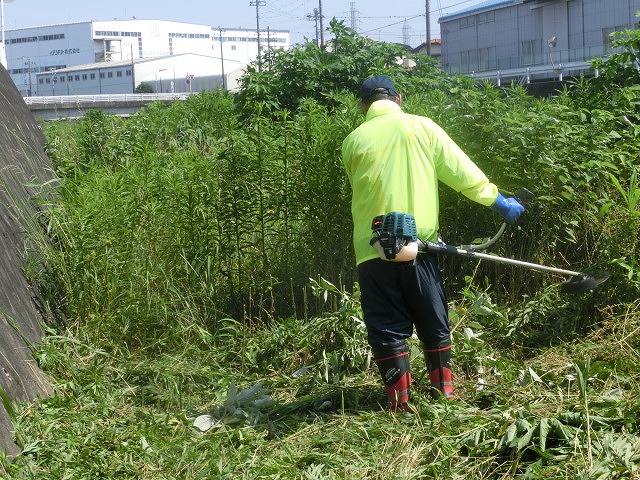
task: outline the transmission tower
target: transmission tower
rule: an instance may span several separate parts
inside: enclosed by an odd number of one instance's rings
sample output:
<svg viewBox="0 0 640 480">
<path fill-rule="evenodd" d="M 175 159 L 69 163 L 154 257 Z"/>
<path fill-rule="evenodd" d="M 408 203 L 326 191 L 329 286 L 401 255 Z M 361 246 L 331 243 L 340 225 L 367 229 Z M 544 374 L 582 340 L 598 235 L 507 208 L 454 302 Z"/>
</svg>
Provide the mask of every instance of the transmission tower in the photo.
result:
<svg viewBox="0 0 640 480">
<path fill-rule="evenodd" d="M 350 26 L 352 29 L 357 31 L 358 27 L 358 13 L 355 7 L 355 2 L 351 1 L 353 2 L 350 2 Z"/>
<path fill-rule="evenodd" d="M 410 36 L 411 28 L 406 18 L 404 21 L 402 30 L 403 34 L 403 44 L 406 45 L 410 45 Z"/>
</svg>

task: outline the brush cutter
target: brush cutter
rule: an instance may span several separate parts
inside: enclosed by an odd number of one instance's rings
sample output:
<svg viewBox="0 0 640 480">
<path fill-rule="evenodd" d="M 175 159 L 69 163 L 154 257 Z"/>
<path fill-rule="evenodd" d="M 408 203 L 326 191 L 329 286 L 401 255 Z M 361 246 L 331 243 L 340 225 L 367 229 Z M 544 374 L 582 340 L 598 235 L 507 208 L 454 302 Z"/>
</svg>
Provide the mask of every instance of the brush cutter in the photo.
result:
<svg viewBox="0 0 640 480">
<path fill-rule="evenodd" d="M 420 241 L 421 245 L 420 250 L 444 254 L 461 256 L 485 260 L 524 267 L 539 271 L 549 272 L 572 277 L 561 285 L 561 290 L 566 293 L 582 293 L 596 288 L 609 278 L 609 273 L 605 271 L 594 272 L 590 275 L 575 271 L 562 269 L 499 256 L 485 253 L 472 249 L 466 249 L 441 243 L 428 242 Z"/>
<path fill-rule="evenodd" d="M 598 271 L 590 274 L 532 263 L 481 252 L 496 242 L 505 231 L 507 224 L 503 223 L 498 232 L 489 240 L 481 244 L 454 246 L 448 245 L 442 242 L 425 242 L 416 236 L 415 220 L 412 215 L 395 212 L 386 215 L 377 217 L 373 219 L 372 229 L 376 235 L 371 241 L 371 245 L 378 249 L 381 258 L 392 261 L 406 261 L 415 258 L 418 251 L 444 254 L 467 257 L 524 267 L 539 271 L 548 272 L 571 277 L 561 285 L 561 291 L 568 293 L 582 293 L 596 288 L 611 276 L 605 271 Z M 521 203 L 526 204 L 534 197 L 526 188 L 522 188 L 514 195 Z"/>
</svg>

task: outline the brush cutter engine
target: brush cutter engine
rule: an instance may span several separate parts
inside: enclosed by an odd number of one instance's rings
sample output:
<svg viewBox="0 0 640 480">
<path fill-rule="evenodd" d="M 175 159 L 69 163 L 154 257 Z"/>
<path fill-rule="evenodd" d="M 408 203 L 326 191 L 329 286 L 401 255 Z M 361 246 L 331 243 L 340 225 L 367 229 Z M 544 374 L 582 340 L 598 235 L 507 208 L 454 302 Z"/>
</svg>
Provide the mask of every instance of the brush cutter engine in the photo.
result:
<svg viewBox="0 0 640 480">
<path fill-rule="evenodd" d="M 381 259 L 389 261 L 402 262 L 411 261 L 416 258 L 418 251 L 417 230 L 414 216 L 410 214 L 395 212 L 391 212 L 385 215 L 381 215 L 377 216 L 373 219 L 371 228 L 375 236 L 371 239 L 370 243 L 378 252 Z"/>
</svg>

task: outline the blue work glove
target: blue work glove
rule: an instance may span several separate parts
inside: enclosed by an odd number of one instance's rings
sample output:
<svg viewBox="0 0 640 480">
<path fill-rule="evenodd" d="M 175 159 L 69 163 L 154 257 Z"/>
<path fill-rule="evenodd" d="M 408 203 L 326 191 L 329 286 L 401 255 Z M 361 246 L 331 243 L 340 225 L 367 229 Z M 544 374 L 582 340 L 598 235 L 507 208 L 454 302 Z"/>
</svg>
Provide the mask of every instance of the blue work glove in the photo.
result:
<svg viewBox="0 0 640 480">
<path fill-rule="evenodd" d="M 498 193 L 497 199 L 491 207 L 493 210 L 498 212 L 508 224 L 514 224 L 525 210 L 524 206 L 515 198 L 505 198 L 502 194 Z"/>
</svg>

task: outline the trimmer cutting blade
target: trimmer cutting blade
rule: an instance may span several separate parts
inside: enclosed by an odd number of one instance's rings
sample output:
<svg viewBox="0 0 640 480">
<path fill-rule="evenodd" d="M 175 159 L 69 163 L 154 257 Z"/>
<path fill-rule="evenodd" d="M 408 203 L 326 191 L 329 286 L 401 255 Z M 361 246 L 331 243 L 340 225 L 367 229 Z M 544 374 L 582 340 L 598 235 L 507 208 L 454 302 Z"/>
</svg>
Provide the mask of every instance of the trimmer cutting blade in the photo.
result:
<svg viewBox="0 0 640 480">
<path fill-rule="evenodd" d="M 563 283 L 560 288 L 563 293 L 583 293 L 587 291 L 592 290 L 598 287 L 603 283 L 608 280 L 610 276 L 609 272 L 603 271 L 599 271 L 589 275 L 582 273 L 576 276 L 574 276 L 569 280 Z"/>
</svg>

